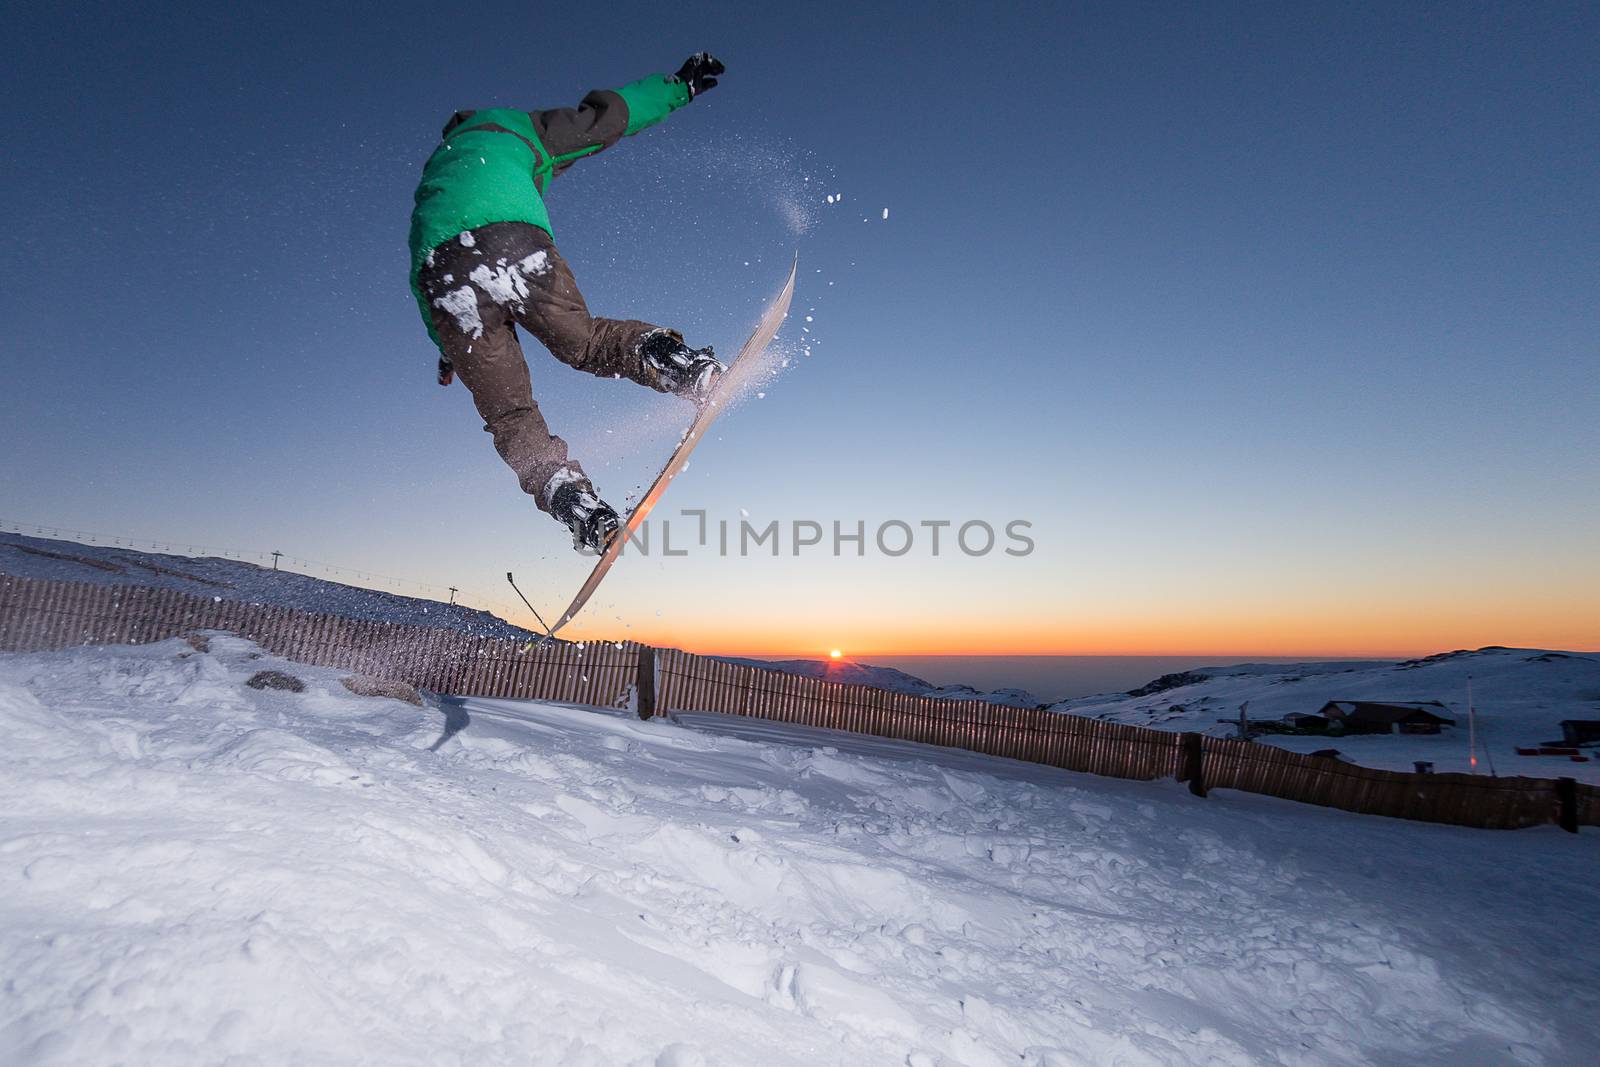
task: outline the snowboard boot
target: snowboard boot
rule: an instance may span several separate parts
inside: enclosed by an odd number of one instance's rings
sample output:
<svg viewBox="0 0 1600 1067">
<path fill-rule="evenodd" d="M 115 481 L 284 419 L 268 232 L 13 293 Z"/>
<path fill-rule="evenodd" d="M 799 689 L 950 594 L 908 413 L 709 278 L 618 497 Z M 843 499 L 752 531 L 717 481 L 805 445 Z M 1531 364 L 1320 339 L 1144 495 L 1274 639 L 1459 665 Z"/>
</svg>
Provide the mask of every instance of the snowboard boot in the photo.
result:
<svg viewBox="0 0 1600 1067">
<path fill-rule="evenodd" d="M 704 404 L 726 367 L 716 359 L 711 345 L 700 349 L 689 348 L 676 332 L 664 329 L 654 329 L 639 340 L 638 351 L 643 361 L 669 393 L 690 399 L 698 406 Z"/>
<path fill-rule="evenodd" d="M 551 514 L 568 527 L 572 534 L 575 549 L 581 552 L 603 553 L 617 533 L 620 525 L 619 517 L 613 508 L 596 497 L 586 481 L 572 480 L 562 484 L 554 491 L 550 503 Z"/>
</svg>

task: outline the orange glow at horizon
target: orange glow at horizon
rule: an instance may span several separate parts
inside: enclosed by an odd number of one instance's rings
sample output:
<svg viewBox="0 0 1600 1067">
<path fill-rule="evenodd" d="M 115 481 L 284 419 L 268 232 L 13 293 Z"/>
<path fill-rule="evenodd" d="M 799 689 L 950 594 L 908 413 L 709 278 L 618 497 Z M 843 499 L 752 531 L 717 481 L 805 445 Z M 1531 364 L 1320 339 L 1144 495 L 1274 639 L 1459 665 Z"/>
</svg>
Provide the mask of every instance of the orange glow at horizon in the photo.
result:
<svg viewBox="0 0 1600 1067">
<path fill-rule="evenodd" d="M 988 655 L 1358 658 L 1400 658 L 1489 645 L 1583 651 L 1600 649 L 1600 569 L 1589 555 L 1557 550 L 1490 568 L 1443 549 L 1397 561 L 1385 552 L 1307 569 L 1294 559 L 1259 555 L 1252 558 L 1075 569 L 1049 563 L 1007 572 L 951 561 L 943 575 L 928 561 L 914 570 L 850 559 L 829 566 L 792 559 L 715 561 L 700 569 L 664 570 L 613 587 L 614 601 L 568 627 L 573 638 L 626 638 L 699 653 L 832 659 L 849 648 L 851 661 L 870 662 L 873 656 Z"/>
<path fill-rule="evenodd" d="M 1162 618 L 1129 611 L 1092 620 L 1025 618 L 980 623 L 920 617 L 849 620 L 850 632 L 840 635 L 838 619 L 773 618 L 652 619 L 627 635 L 637 641 L 696 652 L 732 655 L 842 658 L 842 649 L 816 639 L 816 630 L 824 626 L 847 639 L 854 660 L 893 655 L 1286 656 L 1312 658 L 1378 658 L 1415 656 L 1454 649 L 1501 645 L 1581 651 L 1600 650 L 1600 626 L 1588 614 L 1581 618 L 1537 611 L 1487 610 L 1438 613 L 1435 605 L 1413 605 L 1380 613 L 1364 609 L 1341 611 L 1252 611 L 1241 605 L 1228 612 L 1172 614 Z M 615 628 L 598 622 L 570 628 L 570 636 L 580 639 L 616 637 Z"/>
</svg>

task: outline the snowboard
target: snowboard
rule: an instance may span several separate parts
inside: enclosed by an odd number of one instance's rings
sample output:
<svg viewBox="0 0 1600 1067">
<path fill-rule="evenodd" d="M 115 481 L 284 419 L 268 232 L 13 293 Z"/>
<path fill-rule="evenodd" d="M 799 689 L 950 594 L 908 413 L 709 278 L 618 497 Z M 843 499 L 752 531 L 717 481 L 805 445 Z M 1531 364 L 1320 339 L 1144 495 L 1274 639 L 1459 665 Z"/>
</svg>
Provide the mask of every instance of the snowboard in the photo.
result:
<svg viewBox="0 0 1600 1067">
<path fill-rule="evenodd" d="M 570 604 L 547 632 L 551 638 L 579 613 L 594 593 L 622 551 L 629 538 L 634 535 L 660 500 L 670 483 L 687 465 L 690 455 L 709 427 L 735 397 L 757 368 L 758 358 L 772 340 L 787 315 L 796 282 L 797 256 L 781 292 L 767 307 L 755 329 L 713 387 L 711 395 L 701 407 L 674 451 L 599 558 L 590 574 Z"/>
</svg>

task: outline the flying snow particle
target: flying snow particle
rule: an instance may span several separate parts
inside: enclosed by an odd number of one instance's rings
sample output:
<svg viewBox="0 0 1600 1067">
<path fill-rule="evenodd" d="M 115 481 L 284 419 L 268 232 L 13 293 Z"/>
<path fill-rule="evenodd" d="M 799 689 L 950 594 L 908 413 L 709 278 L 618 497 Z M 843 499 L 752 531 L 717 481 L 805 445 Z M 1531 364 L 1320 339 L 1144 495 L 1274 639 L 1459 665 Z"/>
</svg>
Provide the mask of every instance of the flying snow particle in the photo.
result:
<svg viewBox="0 0 1600 1067">
<path fill-rule="evenodd" d="M 889 220 L 889 210 L 886 206 L 882 211 L 882 220 Z"/>
<path fill-rule="evenodd" d="M 758 391 L 756 395 L 758 399 L 764 399 L 767 394 L 763 391 Z"/>
<path fill-rule="evenodd" d="M 814 317 L 810 315 L 805 315 L 805 322 L 809 323 L 814 321 Z"/>
</svg>

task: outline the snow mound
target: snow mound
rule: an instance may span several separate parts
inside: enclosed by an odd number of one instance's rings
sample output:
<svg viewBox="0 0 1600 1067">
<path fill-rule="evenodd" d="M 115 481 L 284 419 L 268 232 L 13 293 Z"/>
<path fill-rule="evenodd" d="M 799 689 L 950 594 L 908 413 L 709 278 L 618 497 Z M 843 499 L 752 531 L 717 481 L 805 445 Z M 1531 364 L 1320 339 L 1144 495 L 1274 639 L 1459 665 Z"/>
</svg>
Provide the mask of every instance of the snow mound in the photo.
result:
<svg viewBox="0 0 1600 1067">
<path fill-rule="evenodd" d="M 1598 1035 L 1600 963 L 1574 941 L 1573 917 L 1596 912 L 1600 835 L 1544 829 L 1502 834 L 1370 818 L 1233 793 L 1197 800 L 1173 783 L 1128 783 L 908 744 L 708 715 L 642 723 L 621 713 L 535 703 L 435 698 L 426 706 L 350 694 L 337 673 L 272 658 L 238 638 L 214 637 L 204 654 L 181 642 L 0 657 L 0 1063 L 566 1064 L 599 1065 L 1458 1063 L 1587 1063 Z M 305 691 L 251 690 L 243 682 L 265 668 L 299 677 Z"/>
</svg>

